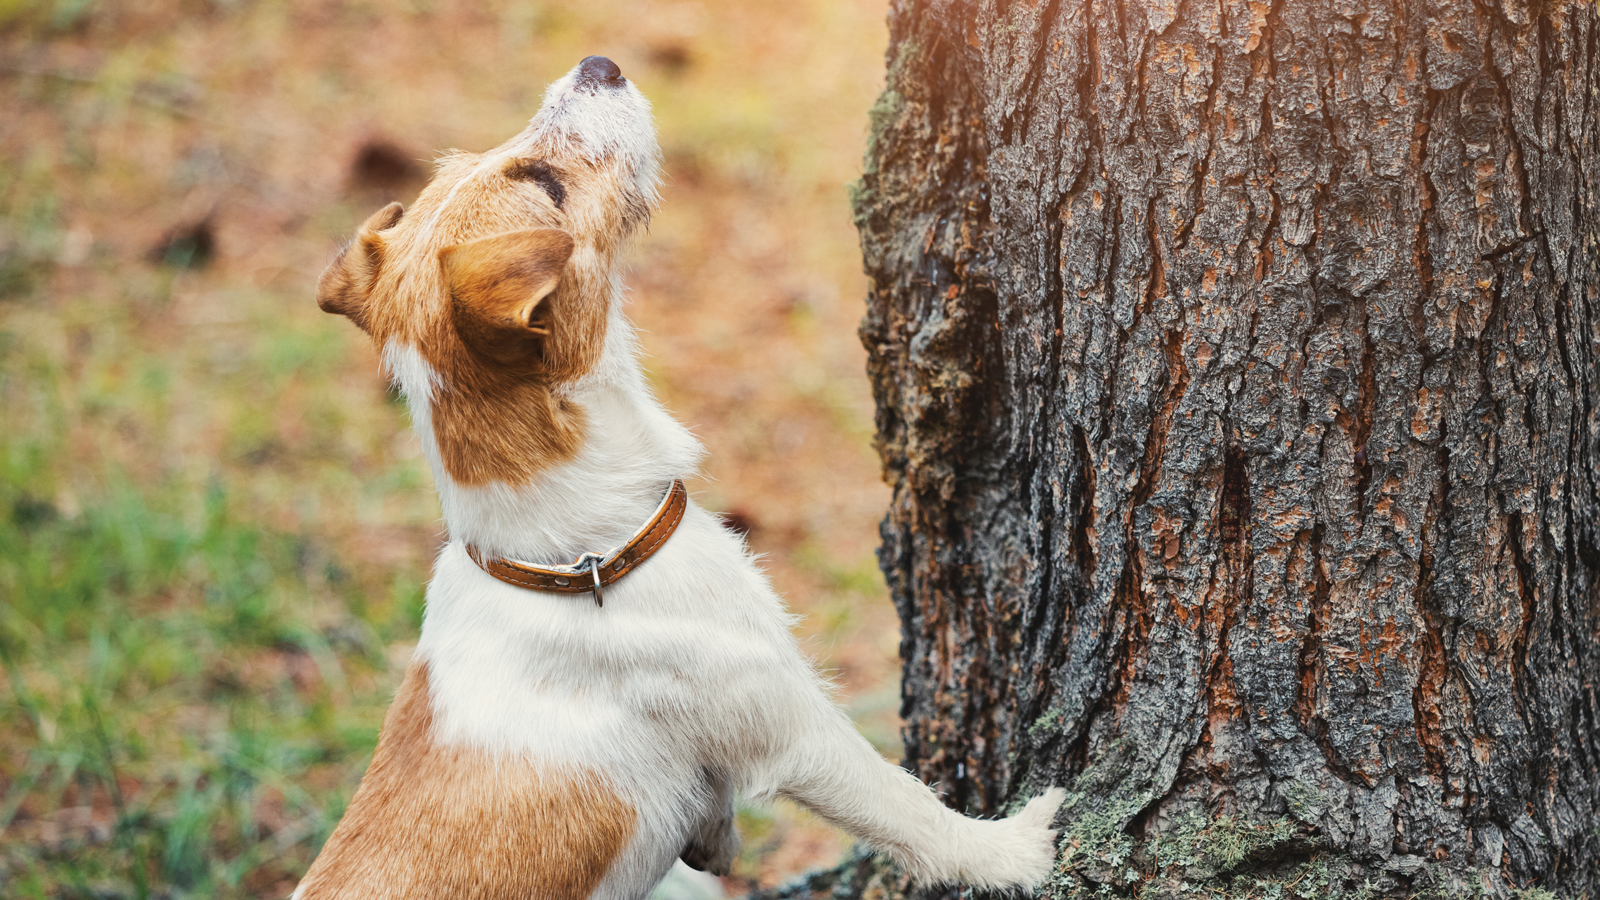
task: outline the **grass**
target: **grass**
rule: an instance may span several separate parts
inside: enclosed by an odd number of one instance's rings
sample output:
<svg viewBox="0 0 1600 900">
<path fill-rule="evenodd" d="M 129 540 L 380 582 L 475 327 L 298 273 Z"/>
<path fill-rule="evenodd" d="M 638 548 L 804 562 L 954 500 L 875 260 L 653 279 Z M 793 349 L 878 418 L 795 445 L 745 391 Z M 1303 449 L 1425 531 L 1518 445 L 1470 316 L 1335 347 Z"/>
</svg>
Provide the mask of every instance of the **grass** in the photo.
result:
<svg viewBox="0 0 1600 900">
<path fill-rule="evenodd" d="M 414 565 L 354 578 L 339 566 L 337 549 L 314 532 L 272 527 L 221 472 L 137 475 L 111 454 L 85 453 L 76 440 L 145 428 L 182 416 L 171 358 L 125 339 L 136 326 L 113 312 L 100 311 L 86 349 L 67 366 L 53 352 L 51 331 L 86 317 L 69 307 L 48 327 L 13 308 L 0 393 L 9 427 L 0 440 L 0 654 L 11 702 L 0 704 L 0 732 L 7 734 L 0 871 L 5 896 L 242 896 L 283 891 L 326 836 L 370 755 L 390 685 L 388 649 L 416 633 L 422 572 Z M 315 368 L 316 351 L 284 359 L 283 334 L 264 330 L 248 347 L 262 392 L 286 389 L 271 373 Z M 220 417 L 221 444 L 254 452 L 264 428 L 245 404 Z"/>
<path fill-rule="evenodd" d="M 768 10 L 727 0 L 642 5 L 610 0 L 575 7 L 522 2 L 281 4 L 163 0 L 135 5 L 79 0 L 0 0 L 0 345 L 0 876 L 0 897 L 285 897 L 311 860 L 357 785 L 421 619 L 423 585 L 439 538 L 438 510 L 418 447 L 360 335 L 310 302 L 316 273 L 360 220 L 391 197 L 409 202 L 433 152 L 454 146 L 483 150 L 521 127 L 546 82 L 590 51 L 611 54 L 655 101 L 668 163 L 664 205 L 630 278 L 656 389 L 712 451 L 700 502 L 739 514 L 778 586 L 808 618 L 802 632 L 871 736 L 893 753 L 896 622 L 870 558 L 885 496 L 870 449 L 871 410 L 854 330 L 863 286 L 843 186 L 858 173 L 867 109 L 881 82 L 882 3 L 810 0 Z M 776 882 L 839 856 L 848 842 L 804 814 L 783 807 L 740 811 L 748 838 L 729 890 Z M 360 148 L 386 142 L 400 149 L 400 176 L 362 180 Z"/>
</svg>

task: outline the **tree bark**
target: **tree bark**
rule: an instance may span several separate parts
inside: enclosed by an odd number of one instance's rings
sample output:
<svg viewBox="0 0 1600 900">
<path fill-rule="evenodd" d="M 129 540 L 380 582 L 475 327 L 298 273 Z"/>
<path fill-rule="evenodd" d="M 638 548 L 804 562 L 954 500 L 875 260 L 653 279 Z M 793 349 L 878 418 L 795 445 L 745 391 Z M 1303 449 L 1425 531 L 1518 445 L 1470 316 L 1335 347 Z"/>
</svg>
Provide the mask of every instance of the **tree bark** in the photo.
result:
<svg viewBox="0 0 1600 900">
<path fill-rule="evenodd" d="M 995 812 L 1049 784 L 1077 784 L 1064 825 L 1071 839 L 1048 896 L 1270 886 L 1334 895 L 1512 894 L 1530 886 L 1600 897 L 1600 427 L 1596 407 L 1600 272 L 1597 238 L 1597 17 L 1590 2 L 1146 0 L 894 0 L 887 89 L 874 110 L 866 170 L 854 197 L 872 295 L 861 333 L 877 398 L 879 446 L 894 499 L 882 528 L 881 562 L 903 622 L 906 763 L 968 812 Z M 859 859 L 790 893 L 853 896 L 899 881 Z"/>
</svg>

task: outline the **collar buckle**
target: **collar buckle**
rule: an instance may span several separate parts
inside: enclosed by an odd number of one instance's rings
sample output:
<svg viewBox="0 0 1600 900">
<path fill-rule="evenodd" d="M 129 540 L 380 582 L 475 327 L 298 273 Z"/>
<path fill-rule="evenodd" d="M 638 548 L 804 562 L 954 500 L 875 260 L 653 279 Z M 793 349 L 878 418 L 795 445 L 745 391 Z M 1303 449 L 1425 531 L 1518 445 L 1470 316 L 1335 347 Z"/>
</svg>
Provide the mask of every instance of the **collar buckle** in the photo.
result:
<svg viewBox="0 0 1600 900">
<path fill-rule="evenodd" d="M 592 591 L 595 597 L 597 607 L 603 608 L 603 585 L 601 569 L 608 561 L 608 556 L 591 551 L 583 553 L 572 565 L 573 569 L 581 571 L 587 568 L 592 575 L 593 579 Z"/>
</svg>

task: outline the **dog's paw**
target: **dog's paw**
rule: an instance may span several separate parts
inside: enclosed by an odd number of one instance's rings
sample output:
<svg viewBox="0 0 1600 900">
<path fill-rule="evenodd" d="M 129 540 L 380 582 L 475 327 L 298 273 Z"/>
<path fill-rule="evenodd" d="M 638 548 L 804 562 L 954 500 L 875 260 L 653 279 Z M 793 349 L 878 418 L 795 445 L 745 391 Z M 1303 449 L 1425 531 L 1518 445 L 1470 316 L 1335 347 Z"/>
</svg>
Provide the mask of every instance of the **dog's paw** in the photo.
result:
<svg viewBox="0 0 1600 900">
<path fill-rule="evenodd" d="M 1067 794 L 1062 788 L 1051 788 L 1028 802 L 1020 812 L 992 824 L 991 838 L 983 852 L 971 858 L 961 880 L 972 885 L 995 889 L 1015 888 L 1032 889 L 1042 884 L 1050 875 L 1055 866 L 1057 833 L 1052 827 L 1054 818 Z"/>
<path fill-rule="evenodd" d="M 1058 834 L 1052 827 L 1054 819 L 1066 797 L 1065 789 L 1053 787 L 1029 801 L 1012 819 L 1018 829 L 1023 846 L 1019 855 L 1024 878 L 1019 881 L 1019 885 L 1031 888 L 1043 883 L 1053 871 L 1056 859 L 1056 845 Z"/>
<path fill-rule="evenodd" d="M 1059 787 L 1052 787 L 1028 802 L 1023 809 L 1012 818 L 1018 821 L 1023 821 L 1048 829 L 1053 823 L 1055 817 L 1066 797 L 1066 791 Z M 1050 832 L 1053 841 L 1055 832 Z"/>
</svg>

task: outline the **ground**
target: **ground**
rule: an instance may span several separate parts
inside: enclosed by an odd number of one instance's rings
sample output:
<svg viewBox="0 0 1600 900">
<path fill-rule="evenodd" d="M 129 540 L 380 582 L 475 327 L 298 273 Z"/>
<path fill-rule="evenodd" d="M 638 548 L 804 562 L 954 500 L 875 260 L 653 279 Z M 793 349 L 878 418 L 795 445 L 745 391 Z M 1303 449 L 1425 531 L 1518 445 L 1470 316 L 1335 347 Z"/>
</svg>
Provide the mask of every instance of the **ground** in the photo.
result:
<svg viewBox="0 0 1600 900">
<path fill-rule="evenodd" d="M 428 473 L 400 406 L 383 388 L 374 354 L 356 328 L 316 310 L 311 289 L 321 268 L 364 216 L 390 199 L 410 200 L 441 149 L 484 150 L 518 130 L 536 108 L 543 86 L 589 52 L 610 55 L 655 103 L 667 160 L 663 207 L 633 261 L 631 314 L 643 329 L 651 379 L 668 406 L 705 440 L 711 455 L 696 498 L 744 528 L 803 622 L 799 629 L 872 740 L 896 756 L 896 622 L 871 554 L 886 496 L 871 447 L 872 409 L 855 329 L 865 289 L 844 187 L 859 174 L 868 108 L 882 84 L 883 0 L 557 4 L 412 0 L 388 5 L 321 2 L 0 0 L 0 435 L 0 656 L 10 697 L 0 703 L 0 894 L 9 897 L 284 897 L 356 786 L 419 624 L 422 588 L 441 531 Z M 849 842 L 793 808 L 742 812 L 747 847 L 726 889 L 768 885 L 839 857 Z"/>
</svg>

